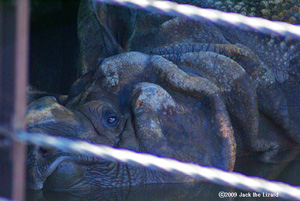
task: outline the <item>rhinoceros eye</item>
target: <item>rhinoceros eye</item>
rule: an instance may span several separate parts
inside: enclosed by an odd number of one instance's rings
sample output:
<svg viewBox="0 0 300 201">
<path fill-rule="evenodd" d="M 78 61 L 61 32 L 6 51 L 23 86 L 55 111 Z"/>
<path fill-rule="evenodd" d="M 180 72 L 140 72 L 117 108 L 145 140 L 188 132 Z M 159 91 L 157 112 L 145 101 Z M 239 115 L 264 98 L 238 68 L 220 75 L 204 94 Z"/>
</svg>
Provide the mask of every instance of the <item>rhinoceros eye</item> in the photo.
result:
<svg viewBox="0 0 300 201">
<path fill-rule="evenodd" d="M 109 112 L 110 113 L 106 113 L 104 116 L 104 124 L 107 126 L 114 127 L 118 125 L 119 119 L 116 114 Z"/>
</svg>

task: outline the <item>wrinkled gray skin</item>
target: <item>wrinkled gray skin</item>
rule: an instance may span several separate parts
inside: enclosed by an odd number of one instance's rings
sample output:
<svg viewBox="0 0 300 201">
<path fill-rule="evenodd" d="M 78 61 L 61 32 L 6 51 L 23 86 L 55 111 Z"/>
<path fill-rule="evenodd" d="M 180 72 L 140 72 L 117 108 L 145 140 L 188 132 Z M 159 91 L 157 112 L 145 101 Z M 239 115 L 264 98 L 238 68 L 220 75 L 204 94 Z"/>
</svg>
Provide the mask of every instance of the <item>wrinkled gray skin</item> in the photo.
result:
<svg viewBox="0 0 300 201">
<path fill-rule="evenodd" d="M 26 121 L 27 130 L 31 132 L 43 132 L 51 135 L 75 139 L 148 153 L 232 171 L 237 157 L 248 155 L 255 155 L 265 162 L 276 162 L 284 160 L 282 152 L 296 149 L 300 141 L 300 121 L 299 52 L 299 41 L 295 39 L 284 39 L 274 36 L 267 36 L 252 32 L 241 31 L 231 27 L 222 27 L 203 20 L 198 22 L 177 18 L 96 3 L 87 0 L 82 2 L 79 13 L 78 29 L 81 46 L 82 71 L 83 75 L 73 86 L 67 98 L 63 99 L 47 96 L 35 101 L 29 106 Z M 109 161 L 38 147 L 31 147 L 28 156 L 27 177 L 29 189 L 72 190 L 83 190 L 154 183 L 191 182 L 190 178 Z"/>
</svg>

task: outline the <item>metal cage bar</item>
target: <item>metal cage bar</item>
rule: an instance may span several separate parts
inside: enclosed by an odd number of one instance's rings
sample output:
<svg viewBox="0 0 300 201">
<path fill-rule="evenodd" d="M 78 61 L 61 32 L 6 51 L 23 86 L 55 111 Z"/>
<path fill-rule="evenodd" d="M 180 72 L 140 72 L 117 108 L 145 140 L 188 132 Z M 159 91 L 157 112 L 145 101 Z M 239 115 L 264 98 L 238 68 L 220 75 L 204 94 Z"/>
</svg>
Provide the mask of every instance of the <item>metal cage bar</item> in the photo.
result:
<svg viewBox="0 0 300 201">
<path fill-rule="evenodd" d="M 1 128 L 11 132 L 15 135 L 18 131 L 23 129 L 23 123 L 26 110 L 26 85 L 27 81 L 28 49 L 29 17 L 29 0 L 17 0 L 15 1 L 0 1 L 0 24 L 1 28 L 0 33 L 0 113 L 0 126 Z M 10 197 L 14 200 L 25 200 L 25 174 L 26 146 L 16 141 L 13 141 L 2 133 L 0 133 L 0 148 L 1 168 L 0 166 L 1 187 L 0 196 Z"/>
</svg>

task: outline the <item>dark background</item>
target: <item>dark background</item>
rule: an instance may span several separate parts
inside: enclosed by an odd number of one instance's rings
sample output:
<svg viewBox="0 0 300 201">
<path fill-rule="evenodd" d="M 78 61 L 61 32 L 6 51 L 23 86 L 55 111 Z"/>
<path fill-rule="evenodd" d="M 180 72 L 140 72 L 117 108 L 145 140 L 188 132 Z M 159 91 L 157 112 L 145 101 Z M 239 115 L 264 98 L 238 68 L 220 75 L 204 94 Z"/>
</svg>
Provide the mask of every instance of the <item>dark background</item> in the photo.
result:
<svg viewBox="0 0 300 201">
<path fill-rule="evenodd" d="M 30 70 L 29 78 L 29 82 L 32 87 L 38 90 L 61 94 L 67 94 L 72 83 L 76 80 L 79 63 L 79 45 L 77 37 L 77 21 L 78 9 L 80 2 L 79 0 L 31 0 L 31 13 L 30 44 L 30 62 L 29 66 Z"/>
</svg>

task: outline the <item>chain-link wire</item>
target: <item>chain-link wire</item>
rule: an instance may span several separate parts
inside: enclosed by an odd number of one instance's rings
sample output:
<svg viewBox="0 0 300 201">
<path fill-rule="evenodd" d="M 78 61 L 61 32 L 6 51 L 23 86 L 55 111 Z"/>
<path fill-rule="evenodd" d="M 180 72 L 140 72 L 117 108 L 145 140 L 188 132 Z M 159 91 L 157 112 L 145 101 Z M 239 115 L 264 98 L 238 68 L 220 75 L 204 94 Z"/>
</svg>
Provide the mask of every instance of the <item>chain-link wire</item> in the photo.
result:
<svg viewBox="0 0 300 201">
<path fill-rule="evenodd" d="M 251 28 L 266 34 L 272 34 L 276 33 L 281 35 L 290 36 L 295 36 L 300 37 L 300 26 L 278 21 L 272 21 L 265 19 L 257 17 L 249 17 L 236 13 L 228 13 L 213 9 L 203 8 L 198 7 L 191 5 L 184 4 L 180 4 L 173 2 L 168 1 L 148 0 L 96 0 L 110 4 L 114 4 L 126 6 L 132 8 L 141 8 L 152 12 L 156 12 L 158 11 L 168 15 L 177 16 L 184 16 L 194 20 L 205 19 L 214 22 L 218 24 L 230 24 L 243 29 L 247 29 Z"/>
<path fill-rule="evenodd" d="M 148 168 L 164 170 L 168 172 L 185 174 L 193 178 L 200 179 L 206 181 L 212 182 L 217 184 L 230 186 L 245 191 L 255 191 L 261 193 L 273 193 L 282 198 L 289 199 L 300 200 L 300 189 L 281 182 L 271 182 L 261 178 L 246 176 L 240 173 L 228 172 L 211 167 L 206 167 L 190 163 L 181 162 L 174 159 L 164 158 L 149 154 L 139 153 L 124 149 L 119 149 L 103 145 L 97 145 L 82 141 L 75 141 L 60 137 L 58 138 L 44 134 L 20 132 L 16 137 L 16 139 L 24 143 L 32 143 L 39 146 L 52 146 L 58 149 L 71 152 L 87 155 L 97 156 L 107 160 L 110 160 L 128 163 L 134 165 L 141 165 Z"/>
</svg>

